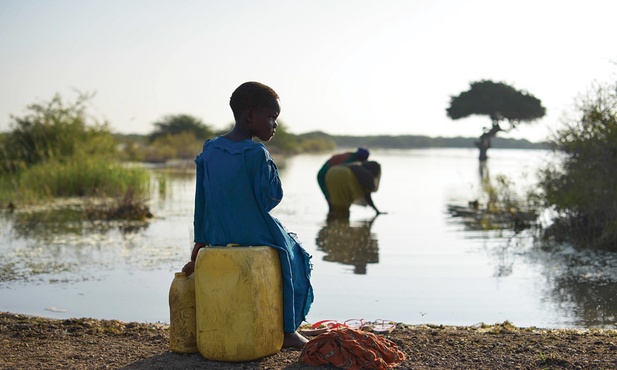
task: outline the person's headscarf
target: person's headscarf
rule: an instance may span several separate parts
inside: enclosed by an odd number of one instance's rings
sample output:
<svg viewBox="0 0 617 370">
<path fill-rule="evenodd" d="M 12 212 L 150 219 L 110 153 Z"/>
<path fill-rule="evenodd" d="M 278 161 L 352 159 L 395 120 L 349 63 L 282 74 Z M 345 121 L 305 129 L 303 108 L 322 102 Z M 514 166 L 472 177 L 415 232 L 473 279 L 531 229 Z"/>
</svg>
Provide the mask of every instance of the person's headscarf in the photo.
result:
<svg viewBox="0 0 617 370">
<path fill-rule="evenodd" d="M 359 147 L 356 152 L 356 159 L 360 161 L 364 161 L 367 160 L 370 154 L 368 150 L 364 148 Z"/>
</svg>

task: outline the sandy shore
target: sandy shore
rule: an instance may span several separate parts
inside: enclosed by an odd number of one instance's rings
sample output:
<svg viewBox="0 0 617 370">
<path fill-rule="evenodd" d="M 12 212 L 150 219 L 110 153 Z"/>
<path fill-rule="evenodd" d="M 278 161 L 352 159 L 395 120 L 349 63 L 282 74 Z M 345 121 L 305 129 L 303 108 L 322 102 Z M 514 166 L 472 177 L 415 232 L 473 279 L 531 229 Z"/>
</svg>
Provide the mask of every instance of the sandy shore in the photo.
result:
<svg viewBox="0 0 617 370">
<path fill-rule="evenodd" d="M 312 367 L 299 362 L 300 350 L 284 349 L 275 355 L 255 361 L 242 363 L 226 363 L 207 361 L 198 354 L 183 355 L 170 352 L 168 342 L 168 326 L 162 324 L 130 323 L 112 320 L 76 319 L 59 320 L 6 313 L 0 313 L 0 369 L 11 369 L 213 369 L 325 369 L 334 367 Z M 617 369 L 617 330 L 547 330 L 535 328 L 517 328 L 506 322 L 501 324 L 466 327 L 398 324 L 396 330 L 387 336 L 405 353 L 406 359 L 397 369 Z"/>
</svg>

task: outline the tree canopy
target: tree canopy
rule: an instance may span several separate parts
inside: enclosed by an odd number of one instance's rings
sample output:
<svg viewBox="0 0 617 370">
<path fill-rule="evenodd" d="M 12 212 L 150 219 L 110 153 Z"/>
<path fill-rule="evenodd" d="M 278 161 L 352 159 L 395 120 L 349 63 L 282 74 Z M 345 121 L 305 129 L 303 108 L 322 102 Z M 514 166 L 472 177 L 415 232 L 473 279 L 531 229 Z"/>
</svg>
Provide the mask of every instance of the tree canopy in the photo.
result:
<svg viewBox="0 0 617 370">
<path fill-rule="evenodd" d="M 450 97 L 450 107 L 446 109 L 449 117 L 454 120 L 467 117 L 474 114 L 489 116 L 492 121 L 500 121 L 505 119 L 513 123 L 532 121 L 542 117 L 546 114 L 546 110 L 539 99 L 525 91 L 520 91 L 502 82 L 495 82 L 485 80 L 471 83 L 469 90 L 464 91 L 457 96 Z"/>
<path fill-rule="evenodd" d="M 488 115 L 493 122 L 498 122 L 504 120 L 508 120 L 513 126 L 519 122 L 529 122 L 540 118 L 544 116 L 546 112 L 539 99 L 525 91 L 521 91 L 501 82 L 497 83 L 487 80 L 470 83 L 470 89 L 461 93 L 457 96 L 452 96 L 450 102 L 450 107 L 446 109 L 448 117 L 455 120 L 467 117 L 471 115 Z"/>
<path fill-rule="evenodd" d="M 457 96 L 451 96 L 450 105 L 446 110 L 448 117 L 454 120 L 465 118 L 471 115 L 485 115 L 491 119 L 492 127 L 483 133 L 475 144 L 480 150 L 480 161 L 488 159 L 486 153 L 491 144 L 491 140 L 500 131 L 508 131 L 516 127 L 519 122 L 530 122 L 544 116 L 546 112 L 539 99 L 525 91 L 521 91 L 501 82 L 496 83 L 488 80 L 484 80 L 470 83 L 470 89 L 461 93 Z M 505 130 L 499 125 L 502 120 L 507 120 L 510 125 Z"/>
<path fill-rule="evenodd" d="M 150 142 L 154 142 L 155 140 L 166 136 L 170 136 L 188 133 L 192 133 L 197 140 L 205 140 L 213 135 L 211 128 L 200 120 L 201 119 L 185 114 L 181 114 L 177 115 L 168 115 L 164 117 L 159 121 L 154 123 L 156 129 L 150 134 L 149 138 Z"/>
</svg>

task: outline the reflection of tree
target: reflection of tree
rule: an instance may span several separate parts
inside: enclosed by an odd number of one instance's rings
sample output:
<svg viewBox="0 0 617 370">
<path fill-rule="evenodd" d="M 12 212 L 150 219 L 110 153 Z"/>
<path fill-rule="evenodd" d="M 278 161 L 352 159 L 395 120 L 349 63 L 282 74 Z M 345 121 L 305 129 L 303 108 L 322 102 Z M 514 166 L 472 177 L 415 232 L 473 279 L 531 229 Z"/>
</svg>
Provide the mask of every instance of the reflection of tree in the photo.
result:
<svg viewBox="0 0 617 370">
<path fill-rule="evenodd" d="M 480 162 L 479 173 L 480 179 L 480 192 L 476 199 L 469 201 L 467 206 L 453 205 L 448 205 L 448 211 L 452 216 L 460 218 L 463 224 L 470 230 L 513 230 L 517 233 L 530 227 L 535 223 L 537 216 L 534 205 L 530 203 L 529 199 L 520 198 L 513 188 L 514 183 L 501 174 L 491 179 L 486 162 Z"/>
<path fill-rule="evenodd" d="M 335 219 L 327 221 L 327 224 L 319 231 L 316 241 L 318 248 L 326 253 L 323 259 L 326 261 L 336 262 L 354 266 L 354 273 L 359 274 L 366 274 L 366 268 L 368 263 L 378 263 L 379 259 L 378 242 L 371 233 L 371 228 L 374 218 L 372 220 L 359 222 L 352 226 L 348 219 Z"/>
</svg>

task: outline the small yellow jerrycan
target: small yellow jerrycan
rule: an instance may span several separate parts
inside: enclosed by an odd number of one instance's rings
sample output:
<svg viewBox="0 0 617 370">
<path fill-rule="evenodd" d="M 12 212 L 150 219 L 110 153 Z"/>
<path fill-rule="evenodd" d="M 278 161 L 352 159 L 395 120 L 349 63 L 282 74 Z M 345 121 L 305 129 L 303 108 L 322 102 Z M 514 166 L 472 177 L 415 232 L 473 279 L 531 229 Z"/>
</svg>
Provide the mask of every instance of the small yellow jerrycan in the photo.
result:
<svg viewBox="0 0 617 370">
<path fill-rule="evenodd" d="M 206 247 L 199 250 L 196 260 L 195 270 L 197 345 L 202 356 L 208 360 L 232 362 L 250 361 L 274 354 L 281 350 L 284 338 L 283 323 L 283 303 L 281 270 L 278 252 L 273 248 L 266 246 L 244 247 L 230 245 L 226 247 Z"/>
<path fill-rule="evenodd" d="M 196 321 L 195 288 L 194 273 L 187 277 L 184 272 L 176 272 L 169 291 L 170 321 L 170 350 L 177 353 L 191 353 L 198 352 L 196 341 Z"/>
</svg>

